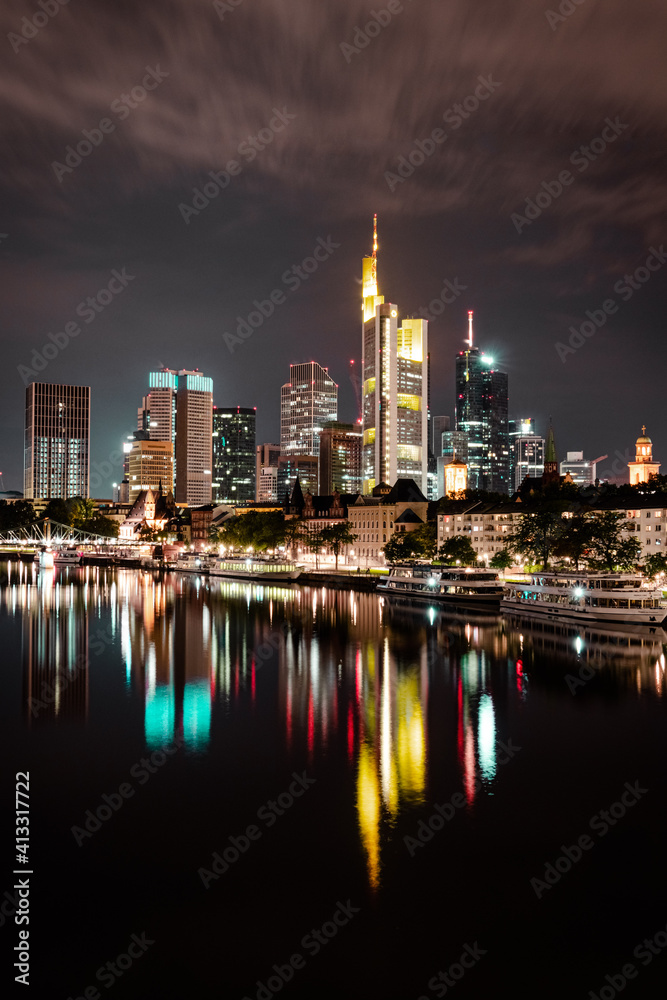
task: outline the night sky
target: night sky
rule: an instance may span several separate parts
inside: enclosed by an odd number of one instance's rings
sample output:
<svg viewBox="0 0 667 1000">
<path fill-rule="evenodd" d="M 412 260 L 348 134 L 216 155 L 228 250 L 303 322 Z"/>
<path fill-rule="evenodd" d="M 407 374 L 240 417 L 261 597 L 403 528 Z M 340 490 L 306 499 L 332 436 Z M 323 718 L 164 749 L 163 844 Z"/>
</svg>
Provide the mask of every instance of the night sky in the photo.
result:
<svg viewBox="0 0 667 1000">
<path fill-rule="evenodd" d="M 136 426 L 136 410 L 154 367 L 197 368 L 213 377 L 215 403 L 258 407 L 258 441 L 279 440 L 279 397 L 291 363 L 314 359 L 327 367 L 340 386 L 339 418 L 353 420 L 357 411 L 347 363 L 361 354 L 360 260 L 371 248 L 373 212 L 379 213 L 379 289 L 406 317 L 439 299 L 445 279 L 460 289 L 430 325 L 432 412 L 454 413 L 454 357 L 467 333 L 467 309 L 474 308 L 476 340 L 509 374 L 511 416 L 534 416 L 543 434 L 552 414 L 558 451 L 583 450 L 587 458 L 610 455 L 597 471 L 610 471 L 617 449 L 628 461 L 643 422 L 667 471 L 663 389 L 667 256 L 625 283 L 667 239 L 665 0 L 586 0 L 578 5 L 527 0 L 363 0 L 145 0 L 141 3 L 41 0 L 5 0 L 0 13 L 2 56 L 1 305 L 0 461 L 5 489 L 22 489 L 24 376 L 34 354 L 68 328 L 80 330 L 37 375 L 38 379 L 92 386 L 92 469 L 104 468 L 97 496 L 108 496 L 121 474 L 119 444 Z M 237 325 L 274 292 L 273 310 L 247 339 L 234 343 Z M 605 324 L 562 348 L 587 319 L 587 310 Z M 294 271 L 318 246 L 321 259 L 312 273 Z"/>
</svg>

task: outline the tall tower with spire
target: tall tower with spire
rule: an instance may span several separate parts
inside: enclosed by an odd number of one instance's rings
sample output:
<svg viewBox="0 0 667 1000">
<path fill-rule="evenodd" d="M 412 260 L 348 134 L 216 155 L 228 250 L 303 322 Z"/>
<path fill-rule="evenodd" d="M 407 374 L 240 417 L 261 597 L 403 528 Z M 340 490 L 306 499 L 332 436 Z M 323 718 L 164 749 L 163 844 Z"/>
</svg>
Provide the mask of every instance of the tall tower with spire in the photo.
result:
<svg viewBox="0 0 667 1000">
<path fill-rule="evenodd" d="M 428 381 L 428 325 L 427 320 L 408 318 L 398 325 L 398 309 L 394 303 L 386 303 L 379 293 L 377 219 L 374 215 L 372 254 L 362 259 L 362 345 L 363 493 L 369 493 L 383 481 L 393 486 L 397 478 L 413 478 L 425 495 L 427 491 L 428 457 L 428 416 L 427 403 Z"/>
<path fill-rule="evenodd" d="M 553 428 L 552 423 L 550 419 L 545 448 L 544 472 L 542 478 L 542 484 L 543 486 L 551 482 L 560 482 L 560 477 L 559 466 L 557 458 Z"/>
</svg>

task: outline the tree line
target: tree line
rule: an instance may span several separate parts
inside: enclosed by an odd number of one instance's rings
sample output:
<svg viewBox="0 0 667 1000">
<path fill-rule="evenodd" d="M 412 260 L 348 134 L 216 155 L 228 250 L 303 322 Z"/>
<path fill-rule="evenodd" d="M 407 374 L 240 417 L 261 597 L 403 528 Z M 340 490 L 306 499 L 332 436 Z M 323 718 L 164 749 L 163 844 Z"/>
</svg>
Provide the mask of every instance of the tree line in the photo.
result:
<svg viewBox="0 0 667 1000">
<path fill-rule="evenodd" d="M 8 501 L 0 499 L 0 533 L 29 529 L 33 525 L 42 523 L 48 518 L 53 522 L 84 531 L 108 537 L 118 537 L 120 527 L 116 521 L 101 514 L 97 509 L 93 500 L 78 497 L 67 500 L 53 499 L 48 502 L 43 513 L 38 515 L 32 503 L 27 500 Z"/>
</svg>

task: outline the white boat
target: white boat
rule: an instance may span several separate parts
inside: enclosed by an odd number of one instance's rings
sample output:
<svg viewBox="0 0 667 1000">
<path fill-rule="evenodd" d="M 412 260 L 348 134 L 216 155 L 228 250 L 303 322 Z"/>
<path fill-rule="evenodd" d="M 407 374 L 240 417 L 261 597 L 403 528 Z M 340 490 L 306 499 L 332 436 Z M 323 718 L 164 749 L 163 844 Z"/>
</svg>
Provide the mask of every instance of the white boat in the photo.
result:
<svg viewBox="0 0 667 1000">
<path fill-rule="evenodd" d="M 206 556 L 200 553 L 180 553 L 176 561 L 171 567 L 175 571 L 180 572 L 202 574 L 207 574 L 209 570 L 208 560 Z"/>
<path fill-rule="evenodd" d="M 55 565 L 80 565 L 82 561 L 81 552 L 74 546 L 65 546 L 54 550 L 53 555 Z"/>
<path fill-rule="evenodd" d="M 513 611 L 522 614 L 565 619 L 580 622 L 616 622 L 660 627 L 667 618 L 667 607 L 664 603 L 661 589 L 653 587 L 640 574 L 620 573 L 545 572 L 531 575 L 526 582 L 506 582 L 501 607 L 503 611 Z"/>
<path fill-rule="evenodd" d="M 392 567 L 387 579 L 378 583 L 377 590 L 385 595 L 407 598 L 419 602 L 456 604 L 471 607 L 483 604 L 498 608 L 503 592 L 503 587 L 496 572 L 491 570 L 456 567 L 448 568 L 435 567 L 421 564 L 403 564 Z"/>
<path fill-rule="evenodd" d="M 210 556 L 208 562 L 210 576 L 245 579 L 260 580 L 268 583 L 297 580 L 303 570 L 294 563 L 279 559 L 267 559 L 221 556 Z"/>
</svg>

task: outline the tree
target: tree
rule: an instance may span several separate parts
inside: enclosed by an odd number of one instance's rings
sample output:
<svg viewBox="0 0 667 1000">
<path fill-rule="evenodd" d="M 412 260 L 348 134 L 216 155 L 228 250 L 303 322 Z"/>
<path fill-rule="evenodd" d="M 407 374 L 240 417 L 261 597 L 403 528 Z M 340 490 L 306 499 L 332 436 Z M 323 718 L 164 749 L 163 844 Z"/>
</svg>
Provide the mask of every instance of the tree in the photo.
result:
<svg viewBox="0 0 667 1000">
<path fill-rule="evenodd" d="M 654 578 L 662 574 L 667 573 L 667 557 L 661 554 L 652 554 L 647 556 L 644 562 L 644 569 L 647 576 Z"/>
<path fill-rule="evenodd" d="M 95 501 L 91 499 L 81 498 L 73 498 L 71 509 L 71 519 L 69 523 L 74 527 L 84 530 L 89 530 L 84 526 L 96 516 L 96 508 Z"/>
<path fill-rule="evenodd" d="M 579 563 L 587 552 L 591 543 L 592 531 L 592 524 L 589 516 L 584 514 L 576 514 L 569 518 L 563 518 L 563 530 L 561 536 L 556 541 L 553 548 L 553 552 L 556 557 L 569 558 L 574 564 L 575 570 L 579 570 Z"/>
<path fill-rule="evenodd" d="M 304 539 L 305 543 L 310 550 L 310 551 L 315 553 L 316 561 L 316 570 L 319 569 L 318 560 L 319 555 L 326 544 L 324 537 L 324 530 L 310 532 L 305 534 Z"/>
<path fill-rule="evenodd" d="M 335 570 L 337 573 L 339 555 L 342 548 L 355 542 L 357 535 L 352 532 L 350 525 L 348 521 L 344 521 L 338 524 L 328 526 L 322 529 L 320 533 L 324 541 L 325 546 L 335 555 Z"/>
<path fill-rule="evenodd" d="M 447 539 L 441 547 L 439 551 L 439 557 L 449 565 L 454 565 L 459 562 L 462 566 L 474 566 L 477 562 L 477 558 L 476 553 L 469 538 L 462 535 Z"/>
<path fill-rule="evenodd" d="M 114 519 L 110 518 L 98 513 L 84 523 L 84 530 L 89 532 L 107 537 L 118 537 L 119 533 L 119 523 Z"/>
<path fill-rule="evenodd" d="M 391 564 L 412 558 L 416 555 L 421 555 L 422 553 L 419 541 L 413 537 L 417 531 L 403 533 L 395 532 L 384 545 L 382 550 L 387 561 Z"/>
<path fill-rule="evenodd" d="M 515 563 L 511 553 L 508 548 L 504 548 L 494 554 L 489 564 L 492 569 L 505 570 L 509 568 Z"/>
<path fill-rule="evenodd" d="M 68 526 L 72 526 L 72 514 L 73 502 L 58 498 L 54 498 L 49 500 L 44 511 L 43 517 L 47 518 L 56 523 Z"/>
<path fill-rule="evenodd" d="M 284 543 L 287 550 L 292 552 L 297 545 L 302 539 L 304 535 L 304 521 L 300 518 L 286 518 L 284 522 Z"/>
<path fill-rule="evenodd" d="M 545 571 L 548 567 L 549 558 L 555 546 L 563 534 L 563 522 L 560 512 L 549 510 L 539 510 L 521 515 L 514 532 L 508 539 L 509 546 L 514 552 L 531 557 L 533 562 L 539 563 Z"/>
<path fill-rule="evenodd" d="M 0 503 L 0 532 L 11 531 L 29 527 L 35 520 L 35 514 L 34 509 L 30 501 L 20 500 L 10 502 L 2 500 Z"/>
<path fill-rule="evenodd" d="M 418 543 L 420 553 L 427 559 L 434 559 L 437 551 L 437 525 L 435 521 L 431 521 L 423 524 L 410 533 L 414 542 Z"/>
<path fill-rule="evenodd" d="M 641 554 L 641 542 L 635 537 L 627 537 L 627 518 L 623 512 L 610 510 L 589 514 L 590 539 L 587 560 L 592 567 L 612 573 L 616 567 L 622 570 L 632 570 L 637 563 Z"/>
</svg>

